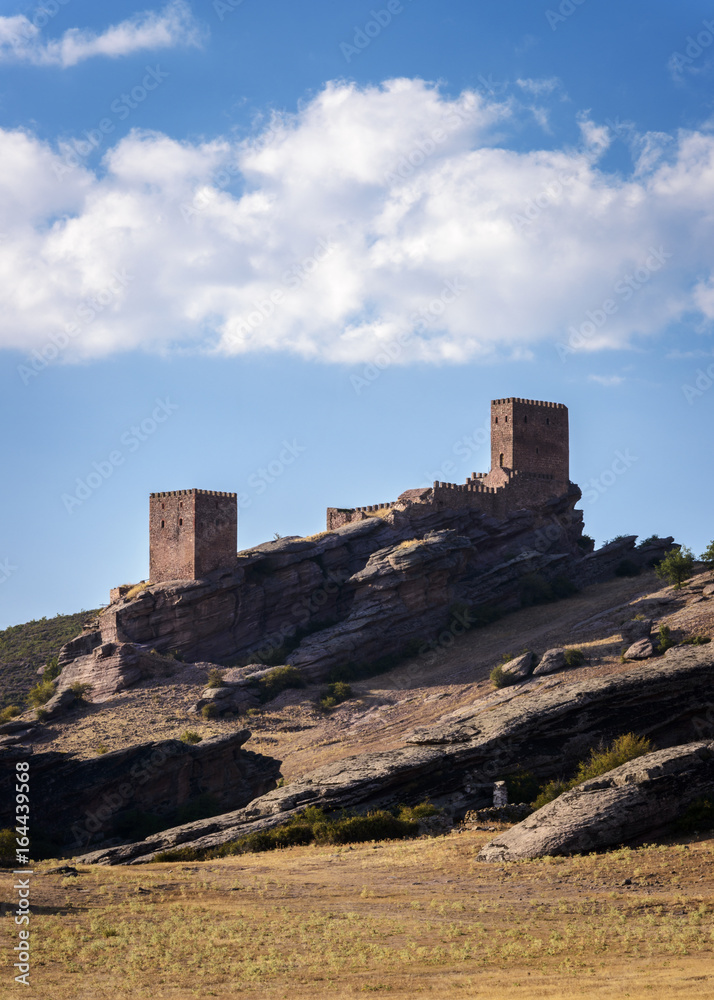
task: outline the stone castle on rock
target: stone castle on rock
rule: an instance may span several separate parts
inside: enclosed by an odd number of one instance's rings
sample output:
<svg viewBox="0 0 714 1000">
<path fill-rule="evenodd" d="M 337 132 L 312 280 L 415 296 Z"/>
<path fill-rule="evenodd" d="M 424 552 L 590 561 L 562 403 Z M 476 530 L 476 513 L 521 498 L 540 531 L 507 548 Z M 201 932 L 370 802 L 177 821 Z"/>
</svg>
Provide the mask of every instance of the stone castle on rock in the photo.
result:
<svg viewBox="0 0 714 1000">
<path fill-rule="evenodd" d="M 331 531 L 353 522 L 364 520 L 378 513 L 404 509 L 413 504 L 426 504 L 438 509 L 470 509 L 496 517 L 504 517 L 515 510 L 536 508 L 569 492 L 569 443 L 568 410 L 563 404 L 514 398 L 493 400 L 491 404 L 491 470 L 487 473 L 475 473 L 463 484 L 436 482 L 429 488 L 407 489 L 396 501 L 363 507 L 327 509 L 327 530 Z M 237 494 L 193 489 L 150 494 L 150 582 L 154 583 L 182 579 L 200 579 L 217 570 L 229 570 L 235 567 L 237 542 Z"/>
</svg>

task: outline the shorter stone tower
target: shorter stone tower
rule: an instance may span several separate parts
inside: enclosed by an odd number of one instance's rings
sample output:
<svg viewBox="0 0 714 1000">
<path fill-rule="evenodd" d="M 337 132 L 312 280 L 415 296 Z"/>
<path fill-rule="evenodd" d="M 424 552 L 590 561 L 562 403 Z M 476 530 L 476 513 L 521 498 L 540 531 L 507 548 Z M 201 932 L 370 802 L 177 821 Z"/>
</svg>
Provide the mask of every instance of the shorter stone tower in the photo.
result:
<svg viewBox="0 0 714 1000">
<path fill-rule="evenodd" d="M 150 583 L 156 583 L 171 580 L 199 579 L 216 570 L 234 568 L 236 561 L 237 537 L 237 494 L 193 489 L 150 494 Z"/>
</svg>

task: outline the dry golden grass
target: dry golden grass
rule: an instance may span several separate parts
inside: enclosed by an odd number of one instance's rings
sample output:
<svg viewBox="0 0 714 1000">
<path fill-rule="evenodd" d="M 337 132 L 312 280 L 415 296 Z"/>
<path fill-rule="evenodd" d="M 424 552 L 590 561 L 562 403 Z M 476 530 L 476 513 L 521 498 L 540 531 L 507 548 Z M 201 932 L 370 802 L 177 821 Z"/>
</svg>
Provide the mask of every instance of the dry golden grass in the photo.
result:
<svg viewBox="0 0 714 1000">
<path fill-rule="evenodd" d="M 440 997 L 482 997 L 491 1000 L 588 997 L 710 997 L 714 991 L 712 916 L 714 912 L 713 840 L 618 851 L 605 855 L 490 865 L 475 862 L 475 854 L 490 835 L 480 830 L 435 839 L 348 847 L 307 847 L 201 863 L 176 863 L 118 868 L 82 868 L 76 880 L 42 873 L 52 864 L 39 864 L 33 885 L 33 984 L 25 996 L 56 1000 L 75 998 L 168 998 L 253 996 L 263 998 L 351 997 L 375 991 L 406 1000 L 419 993 Z M 2 923 L 5 947 L 15 928 L 8 918 Z"/>
</svg>

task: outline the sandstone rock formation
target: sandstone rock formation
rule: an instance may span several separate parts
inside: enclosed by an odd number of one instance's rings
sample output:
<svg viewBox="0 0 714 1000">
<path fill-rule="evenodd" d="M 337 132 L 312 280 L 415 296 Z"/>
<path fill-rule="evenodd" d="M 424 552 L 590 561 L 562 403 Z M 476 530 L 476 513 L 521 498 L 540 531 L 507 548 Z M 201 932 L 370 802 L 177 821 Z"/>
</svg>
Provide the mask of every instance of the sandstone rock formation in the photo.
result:
<svg viewBox="0 0 714 1000">
<path fill-rule="evenodd" d="M 642 638 L 633 643 L 623 654 L 625 659 L 630 660 L 641 660 L 651 658 L 654 654 L 654 649 L 653 644 L 649 638 Z"/>
<path fill-rule="evenodd" d="M 76 680 L 92 684 L 95 701 L 162 667 L 150 653 L 175 651 L 186 660 L 229 664 L 254 658 L 296 666 L 308 681 L 323 681 L 338 666 L 405 654 L 452 626 L 458 613 L 461 631 L 477 623 L 479 609 L 508 610 L 520 606 L 523 578 L 536 574 L 545 581 L 564 576 L 584 584 L 609 577 L 624 556 L 644 565 L 671 546 L 671 538 L 642 550 L 634 548 L 635 535 L 586 554 L 580 544 L 583 512 L 573 509 L 581 494 L 574 485 L 568 494 L 542 504 L 537 510 L 519 510 L 499 520 L 469 509 L 438 508 L 407 498 L 385 512 L 311 538 L 286 538 L 240 553 L 235 571 L 217 572 L 205 579 L 150 585 L 130 601 L 121 596 L 100 615 L 99 625 L 66 645 L 61 652 L 60 691 Z"/>
<path fill-rule="evenodd" d="M 279 825 L 307 805 L 318 805 L 330 810 L 394 805 L 404 801 L 417 802 L 427 796 L 456 815 L 491 805 L 493 782 L 526 767 L 540 781 L 574 773 L 577 765 L 600 740 L 610 740 L 630 730 L 649 737 L 662 748 L 702 738 L 712 726 L 703 707 L 714 701 L 714 652 L 706 646 L 678 648 L 669 656 L 617 675 L 570 683 L 567 674 L 532 680 L 497 693 L 497 697 L 451 714 L 440 723 L 413 732 L 402 749 L 354 756 L 318 769 L 251 802 L 246 808 L 165 831 L 140 843 L 119 846 L 87 855 L 83 860 L 110 864 L 147 861 L 161 850 L 187 844 L 200 848 L 212 848 L 256 830 Z"/>
<path fill-rule="evenodd" d="M 532 651 L 527 651 L 519 656 L 507 661 L 503 665 L 503 669 L 512 677 L 522 680 L 528 677 L 532 672 L 536 657 Z"/>
<path fill-rule="evenodd" d="M 171 817 L 180 808 L 209 796 L 220 809 L 235 809 L 241 807 L 275 787 L 280 771 L 280 761 L 243 749 L 251 734 L 247 729 L 226 736 L 212 737 L 194 745 L 177 740 L 150 742 L 98 756 L 89 760 L 77 760 L 58 752 L 34 753 L 26 748 L 0 749 L 0 758 L 9 762 L 31 755 L 32 790 L 38 806 L 32 834 L 76 851 L 121 833 L 125 836 L 135 813 Z M 5 767 L 0 782 L 0 827 L 14 826 L 14 799 L 11 790 L 15 767 Z"/>
<path fill-rule="evenodd" d="M 478 861 L 514 861 L 545 856 L 591 851 L 627 843 L 645 836 L 649 838 L 665 831 L 697 799 L 714 794 L 714 741 L 701 741 L 654 752 L 618 767 L 598 778 L 585 781 L 529 816 L 516 826 L 500 834 L 479 852 Z"/>
<path fill-rule="evenodd" d="M 546 651 L 541 658 L 533 673 L 534 676 L 542 676 L 554 673 L 564 668 L 566 664 L 566 650 L 563 648 L 555 648 Z"/>
</svg>

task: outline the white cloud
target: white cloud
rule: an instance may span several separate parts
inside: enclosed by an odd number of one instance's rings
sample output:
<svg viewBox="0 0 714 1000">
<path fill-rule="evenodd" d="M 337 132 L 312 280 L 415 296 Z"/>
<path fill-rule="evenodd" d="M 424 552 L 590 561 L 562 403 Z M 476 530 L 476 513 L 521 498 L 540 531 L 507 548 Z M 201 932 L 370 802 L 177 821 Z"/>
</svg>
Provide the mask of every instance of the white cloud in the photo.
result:
<svg viewBox="0 0 714 1000">
<path fill-rule="evenodd" d="M 588 380 L 599 384 L 608 387 L 616 386 L 622 384 L 625 380 L 623 376 L 611 375 L 608 376 L 592 374 L 588 376 Z"/>
<path fill-rule="evenodd" d="M 516 80 L 516 83 L 522 90 L 535 96 L 542 96 L 550 94 L 560 87 L 560 81 L 557 77 L 535 79 L 529 78 L 520 78 Z"/>
<path fill-rule="evenodd" d="M 27 62 L 37 65 L 69 67 L 89 58 L 100 56 L 114 58 L 145 50 L 153 50 L 184 45 L 200 45 L 203 33 L 195 21 L 188 3 L 183 0 L 171 0 L 160 12 L 145 11 L 107 29 L 101 34 L 75 28 L 68 29 L 61 38 L 43 41 L 40 28 L 23 15 L 0 17 L 0 61 L 14 61 Z"/>
<path fill-rule="evenodd" d="M 74 323 L 63 358 L 93 358 L 121 350 L 186 348 L 236 354 L 252 351 L 277 351 L 335 362 L 368 362 L 385 350 L 401 361 L 459 362 L 496 357 L 529 357 L 538 344 L 566 341 L 569 329 L 605 317 L 584 340 L 583 349 L 624 348 L 640 337 L 659 335 L 671 322 L 687 315 L 714 315 L 714 256 L 709 208 L 714 201 L 714 135 L 687 131 L 672 138 L 667 158 L 624 178 L 598 167 L 608 130 L 583 119 L 580 147 L 519 153 L 496 143 L 523 110 L 467 91 L 452 101 L 423 81 L 401 79 L 366 88 L 340 83 L 330 84 L 296 114 L 281 117 L 248 141 L 178 142 L 163 134 L 132 132 L 106 152 L 99 171 L 68 166 L 63 153 L 25 132 L 0 131 L 0 213 L 5 225 L 0 247 L 1 347 L 40 350 Z M 617 305 L 605 316 L 606 299 Z"/>
</svg>

